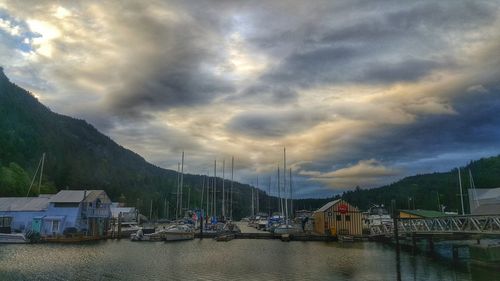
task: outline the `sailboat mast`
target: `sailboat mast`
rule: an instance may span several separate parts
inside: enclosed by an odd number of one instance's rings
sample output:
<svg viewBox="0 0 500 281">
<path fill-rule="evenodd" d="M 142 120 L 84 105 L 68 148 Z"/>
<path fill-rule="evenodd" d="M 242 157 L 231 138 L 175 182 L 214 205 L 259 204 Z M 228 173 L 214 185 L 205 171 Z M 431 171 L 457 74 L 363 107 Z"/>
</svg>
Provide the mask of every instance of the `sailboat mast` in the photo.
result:
<svg viewBox="0 0 500 281">
<path fill-rule="evenodd" d="M 292 180 L 292 170 L 290 167 L 289 171 L 289 175 L 290 189 L 290 196 L 291 212 L 290 217 L 293 218 L 294 216 L 293 201 L 293 197 Z"/>
<path fill-rule="evenodd" d="M 278 176 L 278 180 L 277 184 L 278 188 L 279 206 L 281 214 L 282 219 L 284 215 L 283 204 L 281 194 L 280 176 L 280 168 L 278 165 L 278 172 L 277 170 Z"/>
<path fill-rule="evenodd" d="M 270 203 L 271 197 L 271 176 L 269 176 L 268 191 L 267 203 L 268 207 L 268 215 L 270 218 L 272 214 L 271 211 L 271 201 Z"/>
<path fill-rule="evenodd" d="M 178 161 L 177 178 L 177 185 L 176 202 L 176 219 L 180 218 L 179 217 L 179 204 L 180 186 L 180 164 Z"/>
<path fill-rule="evenodd" d="M 259 179 L 257 175 L 256 193 L 256 203 L 257 209 L 256 207 L 257 212 L 257 216 L 258 215 L 260 211 L 259 196 L 260 198 L 259 193 Z"/>
<path fill-rule="evenodd" d="M 164 218 L 168 219 L 167 210 L 167 199 L 165 196 L 164 201 L 164 210 L 163 214 Z"/>
<path fill-rule="evenodd" d="M 41 168 L 39 180 L 38 189 L 38 194 L 42 193 L 41 192 L 41 186 L 43 174 L 44 165 L 45 157 L 46 154 L 44 153 L 43 152 L 42 157 Z"/>
<path fill-rule="evenodd" d="M 284 148 L 284 165 L 283 174 L 284 178 L 283 187 L 285 203 L 285 222 L 288 226 L 288 199 L 286 187 L 286 148 Z"/>
<path fill-rule="evenodd" d="M 188 199 L 187 206 L 187 210 L 190 210 L 190 197 L 191 187 L 189 187 L 188 190 Z"/>
<path fill-rule="evenodd" d="M 153 200 L 151 200 L 150 202 L 150 206 L 149 219 L 151 223 L 152 220 L 152 208 Z"/>
<path fill-rule="evenodd" d="M 462 215 L 466 214 L 465 213 L 464 210 L 464 206 L 463 193 L 462 188 L 461 175 L 460 168 L 458 168 L 458 172 L 460 192 L 461 201 Z"/>
<path fill-rule="evenodd" d="M 230 195 L 230 219 L 233 220 L 233 189 L 234 171 L 234 157 L 233 155 L 231 162 L 231 178 Z"/>
<path fill-rule="evenodd" d="M 39 162 L 36 170 L 29 187 L 26 197 L 28 197 L 32 187 L 36 179 L 37 174 L 39 169 L 42 164 L 43 156 L 42 157 Z"/>
<path fill-rule="evenodd" d="M 184 158 L 184 151 L 182 151 L 181 167 L 181 171 L 180 188 L 180 214 L 183 218 L 184 217 L 183 210 L 183 204 L 182 206 L 183 198 L 183 176 Z"/>
<path fill-rule="evenodd" d="M 202 190 L 200 204 L 200 209 L 203 209 L 203 200 L 204 196 L 205 184 L 205 178 L 203 175 L 202 180 Z"/>
<path fill-rule="evenodd" d="M 213 187 L 213 214 L 215 218 L 217 216 L 216 199 L 217 199 L 216 196 L 217 189 L 216 184 L 217 183 L 216 178 L 216 160 L 214 160 L 214 170 Z"/>
<path fill-rule="evenodd" d="M 206 208 L 207 212 L 206 217 L 210 216 L 209 215 L 210 210 L 209 207 L 210 190 L 210 178 L 207 176 L 205 176 L 206 180 L 206 187 L 207 191 L 206 202 Z"/>
<path fill-rule="evenodd" d="M 251 190 L 251 216 L 254 217 L 254 188 L 252 185 Z"/>
<path fill-rule="evenodd" d="M 225 182 L 225 159 L 223 159 L 222 170 L 222 217 L 225 218 Z"/>
</svg>

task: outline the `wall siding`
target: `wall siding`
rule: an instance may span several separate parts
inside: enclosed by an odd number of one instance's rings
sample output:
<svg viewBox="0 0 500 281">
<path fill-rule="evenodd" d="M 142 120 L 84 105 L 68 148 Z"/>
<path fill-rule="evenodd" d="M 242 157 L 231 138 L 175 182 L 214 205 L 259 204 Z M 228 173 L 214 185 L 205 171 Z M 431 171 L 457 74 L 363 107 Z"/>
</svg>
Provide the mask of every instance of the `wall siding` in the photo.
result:
<svg viewBox="0 0 500 281">
<path fill-rule="evenodd" d="M 322 234 L 330 234 L 334 236 L 341 234 L 351 235 L 356 236 L 362 236 L 362 213 L 355 207 L 343 200 L 342 200 L 329 208 L 324 212 L 316 212 L 314 216 L 315 218 L 315 232 Z M 348 205 L 347 214 L 342 214 L 338 211 L 338 207 L 342 204 Z M 346 221 L 346 216 L 350 216 L 350 221 Z M 337 220 L 337 215 L 340 216 L 340 221 Z"/>
</svg>

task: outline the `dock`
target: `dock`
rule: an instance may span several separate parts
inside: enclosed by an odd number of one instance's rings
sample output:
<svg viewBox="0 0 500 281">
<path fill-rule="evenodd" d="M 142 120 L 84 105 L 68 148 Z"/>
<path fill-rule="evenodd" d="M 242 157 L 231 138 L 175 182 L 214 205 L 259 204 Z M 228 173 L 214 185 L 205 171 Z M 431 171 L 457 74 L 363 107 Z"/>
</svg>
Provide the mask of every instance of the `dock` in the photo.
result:
<svg viewBox="0 0 500 281">
<path fill-rule="evenodd" d="M 247 226 L 246 223 L 240 222 L 236 222 L 242 233 L 234 233 L 234 239 L 275 239 L 282 240 L 282 234 L 276 234 L 264 231 L 258 230 L 254 228 Z M 325 235 L 320 235 L 312 233 L 293 233 L 289 235 L 289 240 L 292 241 L 337 241 L 337 237 Z M 214 238 L 219 234 L 213 233 L 205 233 L 195 232 L 195 238 Z"/>
</svg>

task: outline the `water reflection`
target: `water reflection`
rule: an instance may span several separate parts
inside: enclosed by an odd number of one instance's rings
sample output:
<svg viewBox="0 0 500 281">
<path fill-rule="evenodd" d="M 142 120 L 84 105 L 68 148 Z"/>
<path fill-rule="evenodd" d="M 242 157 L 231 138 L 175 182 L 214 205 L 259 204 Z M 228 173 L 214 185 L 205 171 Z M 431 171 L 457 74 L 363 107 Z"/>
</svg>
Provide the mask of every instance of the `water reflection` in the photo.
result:
<svg viewBox="0 0 500 281">
<path fill-rule="evenodd" d="M 500 280 L 500 274 L 492 269 L 486 269 L 466 264 L 454 264 L 449 261 L 422 255 L 414 255 L 405 251 L 398 252 L 391 246 L 369 243 L 349 243 L 295 242 L 286 243 L 272 240 L 235 240 L 225 243 L 216 242 L 210 239 L 206 239 L 175 243 L 133 243 L 125 240 L 119 241 L 110 241 L 78 245 L 53 245 L 49 244 L 29 245 L 0 245 L 0 280 L 171 280 L 342 280 Z"/>
</svg>

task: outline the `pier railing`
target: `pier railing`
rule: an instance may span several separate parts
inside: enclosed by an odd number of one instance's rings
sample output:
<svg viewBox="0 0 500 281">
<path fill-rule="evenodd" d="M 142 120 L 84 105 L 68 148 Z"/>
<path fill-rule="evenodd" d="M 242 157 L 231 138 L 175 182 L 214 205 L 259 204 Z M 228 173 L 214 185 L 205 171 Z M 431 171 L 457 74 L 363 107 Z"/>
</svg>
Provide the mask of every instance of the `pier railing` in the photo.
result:
<svg viewBox="0 0 500 281">
<path fill-rule="evenodd" d="M 435 234 L 439 233 L 444 234 L 485 234 L 500 235 L 500 215 L 462 215 L 464 216 L 456 215 L 457 216 L 452 216 L 433 218 L 404 218 L 397 219 L 398 229 L 399 235 L 408 234 Z M 389 223 L 370 227 L 370 236 L 393 236 L 394 231 L 393 224 Z"/>
</svg>

